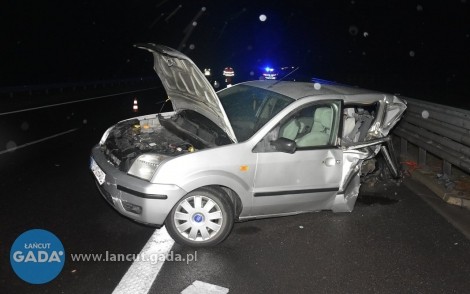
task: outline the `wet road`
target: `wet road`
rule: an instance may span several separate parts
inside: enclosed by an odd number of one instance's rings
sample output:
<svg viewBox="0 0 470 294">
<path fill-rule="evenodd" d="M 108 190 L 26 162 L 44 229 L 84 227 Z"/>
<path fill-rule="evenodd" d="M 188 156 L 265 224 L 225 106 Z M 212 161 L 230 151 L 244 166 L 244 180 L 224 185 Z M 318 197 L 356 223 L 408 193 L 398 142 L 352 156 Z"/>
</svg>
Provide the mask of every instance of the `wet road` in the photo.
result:
<svg viewBox="0 0 470 294">
<path fill-rule="evenodd" d="M 161 106 L 156 104 L 163 93 L 159 89 L 116 96 L 93 101 L 0 117 L 0 129 L 2 133 L 0 150 L 10 141 L 15 141 L 17 146 L 69 130 L 77 129 L 66 134 L 10 152 L 0 155 L 0 191 L 2 202 L 0 208 L 0 293 L 111 293 L 132 262 L 73 262 L 69 254 L 92 253 L 102 254 L 111 253 L 138 253 L 153 232 L 155 228 L 141 225 L 122 217 L 109 206 L 96 189 L 93 177 L 89 170 L 89 162 L 90 150 L 99 140 L 106 128 L 118 121 L 135 115 L 132 111 L 133 98 L 137 96 L 141 113 L 146 111 L 157 112 Z M 36 228 L 45 229 L 52 232 L 61 240 L 68 256 L 61 274 L 54 280 L 44 285 L 30 285 L 18 278 L 12 271 L 9 260 L 10 248 L 15 239 L 23 232 Z M 30 126 L 27 130 L 20 128 L 25 122 Z"/>
<path fill-rule="evenodd" d="M 151 293 L 179 293 L 196 280 L 228 288 L 231 293 L 458 293 L 467 293 L 470 286 L 470 241 L 404 185 L 391 184 L 364 194 L 352 213 L 336 214 L 329 212 L 321 212 L 290 217 L 254 221 L 236 224 L 229 238 L 217 248 L 197 249 L 197 263 L 166 262 L 153 285 Z M 194 253 L 193 249 L 175 245 L 173 250 L 184 255 Z"/>
<path fill-rule="evenodd" d="M 215 248 L 193 249 L 174 245 L 173 253 L 192 254 L 198 259 L 190 263 L 166 261 L 151 288 L 150 293 L 179 293 L 197 280 L 228 288 L 231 293 L 385 293 L 410 292 L 417 293 L 465 293 L 470 287 L 470 242 L 445 219 L 434 211 L 428 204 L 402 184 L 389 183 L 364 192 L 353 213 L 337 214 L 322 212 L 296 216 L 237 223 L 227 240 Z M 131 262 L 72 261 L 69 253 L 139 253 L 155 229 L 138 224 L 119 215 L 101 197 L 88 170 L 89 152 L 107 127 L 119 120 L 133 116 L 131 110 L 133 97 L 138 96 L 141 113 L 157 112 L 161 106 L 156 104 L 164 94 L 158 89 L 134 94 L 128 94 L 41 111 L 0 117 L 0 153 L 8 142 L 13 141 L 17 146 L 69 130 L 76 130 L 11 152 L 0 154 L 0 192 L 2 203 L 0 207 L 0 293 L 111 293 L 127 270 Z M 10 248 L 16 237 L 25 231 L 34 228 L 50 230 L 61 240 L 68 256 L 63 270 L 55 280 L 43 285 L 30 285 L 18 278 L 12 271 L 9 260 Z M 28 128 L 24 130 L 24 122 L 28 123 Z"/>
</svg>

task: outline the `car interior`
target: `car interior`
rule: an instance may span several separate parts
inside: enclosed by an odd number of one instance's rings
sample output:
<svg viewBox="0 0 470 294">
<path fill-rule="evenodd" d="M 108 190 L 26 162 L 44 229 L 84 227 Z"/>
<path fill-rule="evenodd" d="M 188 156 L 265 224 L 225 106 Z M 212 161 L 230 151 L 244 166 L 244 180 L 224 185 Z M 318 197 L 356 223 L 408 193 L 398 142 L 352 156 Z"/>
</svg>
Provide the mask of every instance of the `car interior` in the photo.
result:
<svg viewBox="0 0 470 294">
<path fill-rule="evenodd" d="M 331 134 L 331 130 L 333 122 L 333 111 L 332 107 L 327 105 L 328 106 L 308 107 L 303 109 L 287 121 L 287 123 L 283 124 L 280 129 L 279 137 L 283 137 L 295 141 L 298 147 L 309 147 L 327 145 L 330 143 Z"/>
</svg>

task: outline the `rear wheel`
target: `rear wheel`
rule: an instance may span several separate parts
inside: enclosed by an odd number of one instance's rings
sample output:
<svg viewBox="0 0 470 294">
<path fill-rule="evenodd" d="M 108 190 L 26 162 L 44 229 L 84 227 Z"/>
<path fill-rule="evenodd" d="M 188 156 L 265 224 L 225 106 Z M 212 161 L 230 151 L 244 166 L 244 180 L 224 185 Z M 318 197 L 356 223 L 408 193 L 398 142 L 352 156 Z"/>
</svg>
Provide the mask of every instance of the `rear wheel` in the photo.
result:
<svg viewBox="0 0 470 294">
<path fill-rule="evenodd" d="M 189 193 L 180 200 L 171 211 L 167 218 L 165 223 L 168 231 L 171 236 L 177 243 L 193 247 L 213 246 L 224 240 L 228 235 L 233 225 L 233 210 L 229 201 L 222 192 L 215 189 L 206 188 L 202 188 Z"/>
</svg>

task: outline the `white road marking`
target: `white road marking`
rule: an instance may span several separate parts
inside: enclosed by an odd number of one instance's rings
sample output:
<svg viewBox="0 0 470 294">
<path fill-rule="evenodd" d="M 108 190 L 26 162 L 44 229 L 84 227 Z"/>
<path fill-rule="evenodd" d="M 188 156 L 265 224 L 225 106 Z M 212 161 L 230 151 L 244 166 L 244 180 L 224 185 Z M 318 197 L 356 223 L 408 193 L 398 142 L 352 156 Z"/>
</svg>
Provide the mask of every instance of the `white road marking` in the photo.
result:
<svg viewBox="0 0 470 294">
<path fill-rule="evenodd" d="M 17 110 L 6 112 L 0 113 L 0 116 L 18 113 L 24 112 L 41 109 L 53 107 L 70 104 L 100 99 L 126 94 L 144 91 L 145 91 L 158 88 L 160 87 L 153 87 L 144 89 L 137 90 L 124 92 L 100 96 L 89 98 L 78 100 L 59 103 L 30 108 Z"/>
<path fill-rule="evenodd" d="M 196 281 L 181 292 L 181 294 L 198 294 L 202 293 L 207 294 L 225 294 L 229 292 L 229 289 L 224 287 L 219 286 L 203 282 L 196 280 Z"/>
<path fill-rule="evenodd" d="M 113 294 L 126 294 L 130 293 L 135 294 L 147 294 L 165 261 L 161 256 L 166 256 L 170 251 L 175 241 L 169 236 L 165 227 L 162 228 L 155 231 L 146 244 L 140 253 L 139 257 L 151 258 L 149 257 L 154 256 L 154 260 L 136 261 L 135 260 L 113 292 Z"/>
<path fill-rule="evenodd" d="M 34 141 L 18 146 L 16 146 L 12 148 L 6 150 L 0 151 L 0 155 L 1 155 L 12 152 L 25 147 L 39 143 L 50 139 L 64 135 L 75 131 L 79 129 L 80 128 L 75 128 L 67 131 L 55 134 L 51 136 Z"/>
</svg>

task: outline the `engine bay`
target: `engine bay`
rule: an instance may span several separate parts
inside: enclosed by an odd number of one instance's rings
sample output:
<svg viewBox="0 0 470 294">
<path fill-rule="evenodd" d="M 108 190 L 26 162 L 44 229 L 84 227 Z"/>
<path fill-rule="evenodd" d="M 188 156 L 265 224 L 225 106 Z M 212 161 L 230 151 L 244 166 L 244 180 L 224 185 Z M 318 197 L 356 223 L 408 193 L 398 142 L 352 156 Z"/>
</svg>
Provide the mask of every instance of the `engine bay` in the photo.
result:
<svg viewBox="0 0 470 294">
<path fill-rule="evenodd" d="M 160 114 L 135 118 L 123 121 L 114 126 L 105 142 L 101 148 L 108 160 L 110 162 L 121 170 L 127 172 L 135 159 L 140 155 L 146 153 L 153 153 L 168 156 L 176 156 L 191 152 L 221 145 L 229 144 L 231 142 L 222 130 L 216 126 L 210 121 L 203 117 L 199 117 L 193 112 L 183 111 L 169 116 L 165 116 Z"/>
</svg>

